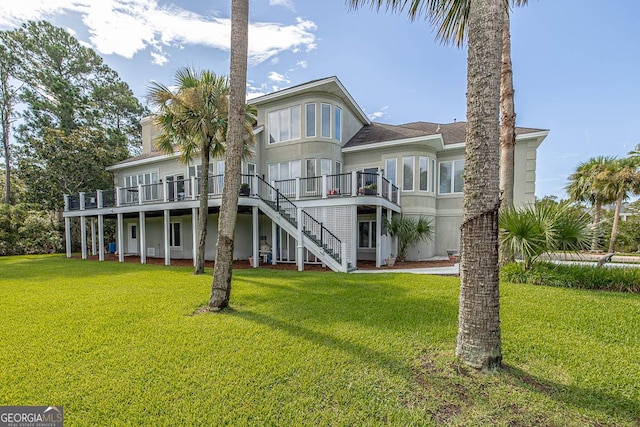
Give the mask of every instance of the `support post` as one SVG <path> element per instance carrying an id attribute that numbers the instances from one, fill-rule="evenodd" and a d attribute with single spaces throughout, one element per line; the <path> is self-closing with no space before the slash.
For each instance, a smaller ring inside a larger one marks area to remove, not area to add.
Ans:
<path id="1" fill-rule="evenodd" d="M 192 200 L 196 200 L 198 192 L 198 190 L 196 187 L 196 177 L 194 176 L 190 177 L 191 191 Z M 195 254 L 194 256 L 194 261 L 195 259 Z M 194 263 L 195 265 L 195 260 Z"/>
<path id="2" fill-rule="evenodd" d="M 277 264 L 276 260 L 277 250 L 277 242 L 278 244 L 277 235 L 277 225 L 276 223 L 272 221 L 272 265 L 276 265 Z"/>
<path id="3" fill-rule="evenodd" d="M 376 253 L 376 267 L 380 267 L 383 265 L 382 260 L 382 247 L 381 242 L 382 220 L 382 206 L 376 206 L 376 249 L 375 247 Z"/>
<path id="4" fill-rule="evenodd" d="M 259 224 L 258 207 L 253 205 L 252 210 L 252 247 L 253 267 L 256 268 L 259 266 Z"/>
<path id="5" fill-rule="evenodd" d="M 322 198 L 326 198 L 328 197 L 327 193 L 328 193 L 327 179 L 327 175 L 326 174 L 321 176 Z"/>
<path id="6" fill-rule="evenodd" d="M 80 218 L 81 224 L 80 222 L 81 228 L 81 249 L 82 259 L 87 259 L 87 238 L 86 233 L 87 235 L 86 222 L 86 217 L 82 216 Z"/>
<path id="7" fill-rule="evenodd" d="M 99 208 L 100 209 L 104 207 L 103 194 L 103 190 L 97 190 L 96 194 L 97 200 L 97 208 Z"/>
<path id="8" fill-rule="evenodd" d="M 117 217 L 117 240 L 118 262 L 124 262 L 124 237 L 123 218 L 123 214 L 118 212 Z"/>
<path id="9" fill-rule="evenodd" d="M 165 261 L 165 265 L 170 265 L 170 259 L 171 255 L 170 250 L 170 211 L 165 209 L 164 212 L 163 228 L 164 230 L 164 243 Z"/>
<path id="10" fill-rule="evenodd" d="M 347 273 L 348 269 L 347 248 L 347 243 L 345 242 L 341 242 L 341 257 L 342 271 Z"/>
<path id="11" fill-rule="evenodd" d="M 358 228 L 357 210 L 357 206 L 352 206 L 351 208 L 352 226 L 352 230 L 353 236 L 358 236 L 358 232 L 359 232 Z M 351 263 L 352 261 L 352 266 L 357 268 L 357 253 L 358 245 L 357 238 L 352 239 L 352 246 L 351 248 L 352 256 Z"/>
<path id="12" fill-rule="evenodd" d="M 304 271 L 304 250 L 303 237 L 302 214 L 302 210 L 297 208 L 297 233 L 298 235 L 296 239 L 297 241 L 297 247 L 296 260 L 298 271 Z"/>
<path id="13" fill-rule="evenodd" d="M 144 200 L 143 195 L 143 186 L 139 184 L 138 184 L 137 188 L 138 192 L 138 204 L 142 205 Z"/>
<path id="14" fill-rule="evenodd" d="M 70 204 L 69 201 L 69 195 L 65 194 L 64 197 L 64 211 L 69 211 Z"/>
<path id="15" fill-rule="evenodd" d="M 359 187 L 358 186 L 358 173 L 357 171 L 353 171 L 351 172 L 352 190 L 352 196 L 358 196 Z"/>
<path id="16" fill-rule="evenodd" d="M 85 202 L 85 193 L 80 191 L 79 196 L 80 210 L 85 210 L 86 205 Z"/>
<path id="17" fill-rule="evenodd" d="M 140 242 L 139 246 L 140 260 L 141 264 L 146 264 L 147 261 L 146 256 L 147 256 L 146 251 L 146 215 L 144 211 L 140 211 L 139 214 L 139 234 Z"/>
<path id="18" fill-rule="evenodd" d="M 301 189 L 300 184 L 301 180 L 300 177 L 296 177 L 295 180 L 295 200 L 299 200 L 300 199 Z"/>
<path id="19" fill-rule="evenodd" d="M 383 177 L 382 173 L 378 173 L 377 176 L 376 194 L 377 196 L 381 196 L 383 193 L 382 188 L 383 181 Z"/>
<path id="20" fill-rule="evenodd" d="M 65 222 L 65 230 L 66 252 L 66 256 L 67 258 L 71 258 L 71 231 L 70 220 L 69 216 L 64 218 Z M 65 195 L 65 199 L 69 198 Z"/>
<path id="21" fill-rule="evenodd" d="M 120 207 L 122 203 L 122 188 L 120 187 L 115 187 L 116 205 L 116 207 Z"/>
<path id="22" fill-rule="evenodd" d="M 101 213 L 99 216 L 98 214 L 98 247 L 99 261 L 104 261 L 105 257 L 105 253 L 104 232 L 104 217 Z"/>
<path id="23" fill-rule="evenodd" d="M 91 243 L 91 253 L 93 257 L 97 254 L 96 249 L 96 227 L 95 218 L 91 217 L 90 220 Z"/>
<path id="24" fill-rule="evenodd" d="M 197 262 L 198 237 L 198 233 L 199 209 L 194 207 L 192 210 L 192 255 L 194 268 L 196 266 Z M 196 178 L 192 177 L 194 180 Z"/>

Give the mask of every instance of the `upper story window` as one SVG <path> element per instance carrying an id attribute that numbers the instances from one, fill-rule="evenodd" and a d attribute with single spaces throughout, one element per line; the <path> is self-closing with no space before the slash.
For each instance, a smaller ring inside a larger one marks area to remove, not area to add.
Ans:
<path id="1" fill-rule="evenodd" d="M 429 157 L 419 157 L 419 191 L 429 191 Z"/>
<path id="2" fill-rule="evenodd" d="M 397 159 L 395 158 L 388 158 L 390 159 L 386 159 L 386 163 L 385 167 L 386 177 L 393 185 L 396 185 L 397 179 Z"/>
<path id="3" fill-rule="evenodd" d="M 316 104 L 312 103 L 305 105 L 306 120 L 305 129 L 305 137 L 316 137 Z"/>
<path id="4" fill-rule="evenodd" d="M 413 156 L 409 157 L 402 157 L 403 171 L 403 183 L 402 187 L 403 191 L 414 191 L 414 157 Z"/>
<path id="5" fill-rule="evenodd" d="M 321 136 L 327 138 L 331 138 L 331 105 L 322 103 L 321 106 Z"/>
<path id="6" fill-rule="evenodd" d="M 269 143 L 281 142 L 300 139 L 301 135 L 301 109 L 299 105 L 287 108 L 270 112 L 268 115 Z"/>
<path id="7" fill-rule="evenodd" d="M 337 141 L 341 141 L 341 117 L 342 109 L 338 107 L 334 107 L 334 137 Z"/>
<path id="8" fill-rule="evenodd" d="M 439 193 L 443 194 L 462 193 L 463 187 L 464 159 L 458 160 L 439 162 Z"/>

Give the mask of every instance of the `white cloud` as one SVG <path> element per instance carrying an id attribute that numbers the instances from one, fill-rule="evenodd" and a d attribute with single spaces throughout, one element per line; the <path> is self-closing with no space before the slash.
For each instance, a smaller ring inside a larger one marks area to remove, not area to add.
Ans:
<path id="1" fill-rule="evenodd" d="M 162 52 L 156 53 L 157 52 L 152 52 L 150 53 L 153 59 L 153 63 L 157 65 L 161 66 L 165 64 L 169 61 L 168 57 L 163 53 Z"/>
<path id="2" fill-rule="evenodd" d="M 290 81 L 283 75 L 275 71 L 271 71 L 268 75 L 267 78 L 271 81 L 277 83 L 289 83 Z"/>
<path id="3" fill-rule="evenodd" d="M 295 10 L 293 3 L 291 0 L 269 0 L 269 5 L 272 6 L 281 6 L 287 8 L 291 10 Z"/>
<path id="4" fill-rule="evenodd" d="M 306 60 L 302 60 L 298 62 L 297 61 L 297 65 L 301 68 L 306 69 L 308 66 L 308 64 Z"/>
<path id="5" fill-rule="evenodd" d="M 383 107 L 379 109 L 379 110 L 369 114 L 367 114 L 367 116 L 371 121 L 375 121 L 387 115 L 386 111 L 388 108 L 388 106 L 383 106 Z"/>
<path id="6" fill-rule="evenodd" d="M 154 63 L 160 58 L 168 59 L 162 52 L 162 46 L 171 46 L 180 47 L 186 44 L 199 45 L 229 51 L 230 19 L 213 16 L 203 16 L 175 6 L 160 6 L 157 0 L 102 0 L 98 1 L 76 0 L 31 0 L 29 1 L 3 1 L 0 5 L 0 28 L 12 28 L 27 20 L 49 19 L 72 12 L 80 15 L 89 32 L 91 45 L 101 54 L 113 54 L 132 59 L 134 54 L 149 47 L 157 54 L 153 56 Z M 309 51 L 316 48 L 314 31 L 318 28 L 314 22 L 297 18 L 295 23 L 289 25 L 272 22 L 255 22 L 250 25 L 249 60 L 253 65 L 272 58 L 284 51 Z M 276 4 L 285 6 L 292 3 L 286 0 L 271 0 Z"/>

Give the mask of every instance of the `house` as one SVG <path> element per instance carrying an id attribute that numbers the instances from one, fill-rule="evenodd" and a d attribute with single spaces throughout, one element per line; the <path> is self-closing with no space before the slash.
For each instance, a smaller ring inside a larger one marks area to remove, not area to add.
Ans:
<path id="1" fill-rule="evenodd" d="M 337 272 L 357 268 L 358 260 L 374 260 L 378 266 L 393 252 L 396 243 L 384 233 L 383 219 L 399 213 L 410 216 L 427 216 L 435 227 L 435 238 L 411 248 L 408 259 L 424 259 L 458 250 L 462 212 L 462 190 L 465 122 L 442 124 L 422 122 L 393 125 L 371 122 L 336 76 L 312 81 L 253 99 L 258 111 L 253 157 L 242 163 L 243 182 L 249 185 L 248 196 L 239 197 L 238 218 L 235 239 L 235 258 L 274 263 L 296 262 L 301 270 L 305 263 L 323 263 Z M 147 257 L 162 257 L 168 265 L 172 259 L 195 258 L 199 189 L 200 159 L 196 158 L 189 164 L 180 164 L 177 154 L 166 154 L 156 151 L 153 143 L 157 133 L 151 117 L 142 120 L 143 154 L 108 167 L 114 173 L 114 189 L 65 196 L 65 216 L 67 241 L 67 256 L 71 256 L 70 220 L 80 218 L 83 258 L 87 257 L 87 222 L 91 228 L 90 234 L 94 254 L 97 234 L 99 258 L 104 259 L 104 219 L 115 219 L 117 226 L 117 252 L 121 262 L 127 254 L 138 254 L 144 264 Z M 515 204 L 525 205 L 534 201 L 537 148 L 549 133 L 545 129 L 517 128 L 515 155 Z M 215 259 L 216 229 L 225 168 L 223 159 L 212 159 L 210 170 L 208 240 L 205 259 Z"/>

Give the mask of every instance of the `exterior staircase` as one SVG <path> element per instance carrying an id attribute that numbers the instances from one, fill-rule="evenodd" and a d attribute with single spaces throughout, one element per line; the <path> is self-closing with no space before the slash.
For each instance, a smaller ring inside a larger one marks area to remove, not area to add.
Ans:
<path id="1" fill-rule="evenodd" d="M 278 190 L 259 176 L 254 177 L 253 193 L 259 200 L 259 208 L 273 221 L 297 240 L 302 241 L 302 246 L 310 252 L 331 269 L 338 272 L 347 272 L 349 267 L 346 257 L 346 245 L 320 222 L 302 209 L 298 207 Z M 302 254 L 298 253 L 296 258 L 300 259 Z"/>

